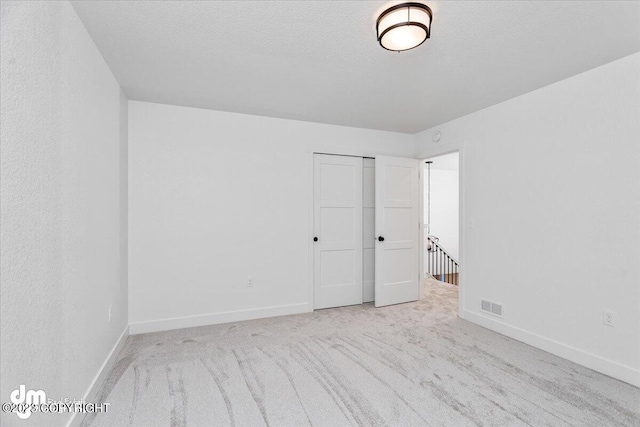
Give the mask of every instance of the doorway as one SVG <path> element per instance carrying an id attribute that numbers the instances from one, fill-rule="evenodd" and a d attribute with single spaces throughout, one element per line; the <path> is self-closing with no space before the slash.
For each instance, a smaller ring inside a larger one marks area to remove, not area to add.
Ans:
<path id="1" fill-rule="evenodd" d="M 424 184 L 424 210 L 423 261 L 424 275 L 425 279 L 433 279 L 456 286 L 460 285 L 460 203 L 460 162 L 458 151 L 426 159 L 423 165 L 425 179 Z"/>

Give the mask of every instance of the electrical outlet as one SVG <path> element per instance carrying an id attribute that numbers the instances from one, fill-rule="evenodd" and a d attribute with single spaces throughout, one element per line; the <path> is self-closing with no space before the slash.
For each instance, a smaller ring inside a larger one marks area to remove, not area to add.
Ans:
<path id="1" fill-rule="evenodd" d="M 251 276 L 248 277 L 248 282 L 247 286 L 249 287 L 253 287 L 253 277 Z"/>
<path id="2" fill-rule="evenodd" d="M 603 324 L 608 326 L 615 327 L 615 317 L 616 317 L 614 312 L 605 309 L 603 312 Z"/>
<path id="3" fill-rule="evenodd" d="M 111 316 L 112 310 L 112 306 L 109 306 L 108 311 L 108 322 L 111 322 Z"/>

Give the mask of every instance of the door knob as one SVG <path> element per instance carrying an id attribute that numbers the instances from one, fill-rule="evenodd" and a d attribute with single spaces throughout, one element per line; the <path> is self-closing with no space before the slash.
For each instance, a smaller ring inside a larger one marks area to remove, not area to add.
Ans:
<path id="1" fill-rule="evenodd" d="M 380 236 L 378 237 L 378 241 L 382 242 L 383 241 L 385 240 L 384 237 Z"/>
<path id="2" fill-rule="evenodd" d="M 314 237 L 313 240 L 315 242 L 319 241 L 318 240 L 318 237 Z"/>

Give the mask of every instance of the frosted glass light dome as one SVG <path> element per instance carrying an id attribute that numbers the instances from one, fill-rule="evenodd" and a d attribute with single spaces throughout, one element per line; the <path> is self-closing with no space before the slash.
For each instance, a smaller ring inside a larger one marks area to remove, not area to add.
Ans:
<path id="1" fill-rule="evenodd" d="M 383 12 L 379 17 L 376 24 L 377 35 L 379 43 L 383 48 L 393 51 L 403 51 L 415 48 L 421 44 L 430 37 L 430 32 L 432 17 L 432 12 L 429 7 L 420 3 L 410 2 L 392 6 Z"/>

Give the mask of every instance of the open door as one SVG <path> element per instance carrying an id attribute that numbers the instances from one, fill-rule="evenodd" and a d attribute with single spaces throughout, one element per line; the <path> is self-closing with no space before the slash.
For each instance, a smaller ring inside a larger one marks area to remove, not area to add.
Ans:
<path id="1" fill-rule="evenodd" d="M 377 307 L 419 300 L 420 295 L 419 246 L 419 233 L 421 229 L 419 217 L 419 161 L 414 159 L 379 156 L 375 158 L 375 218 L 376 236 L 375 259 L 375 306 Z"/>

